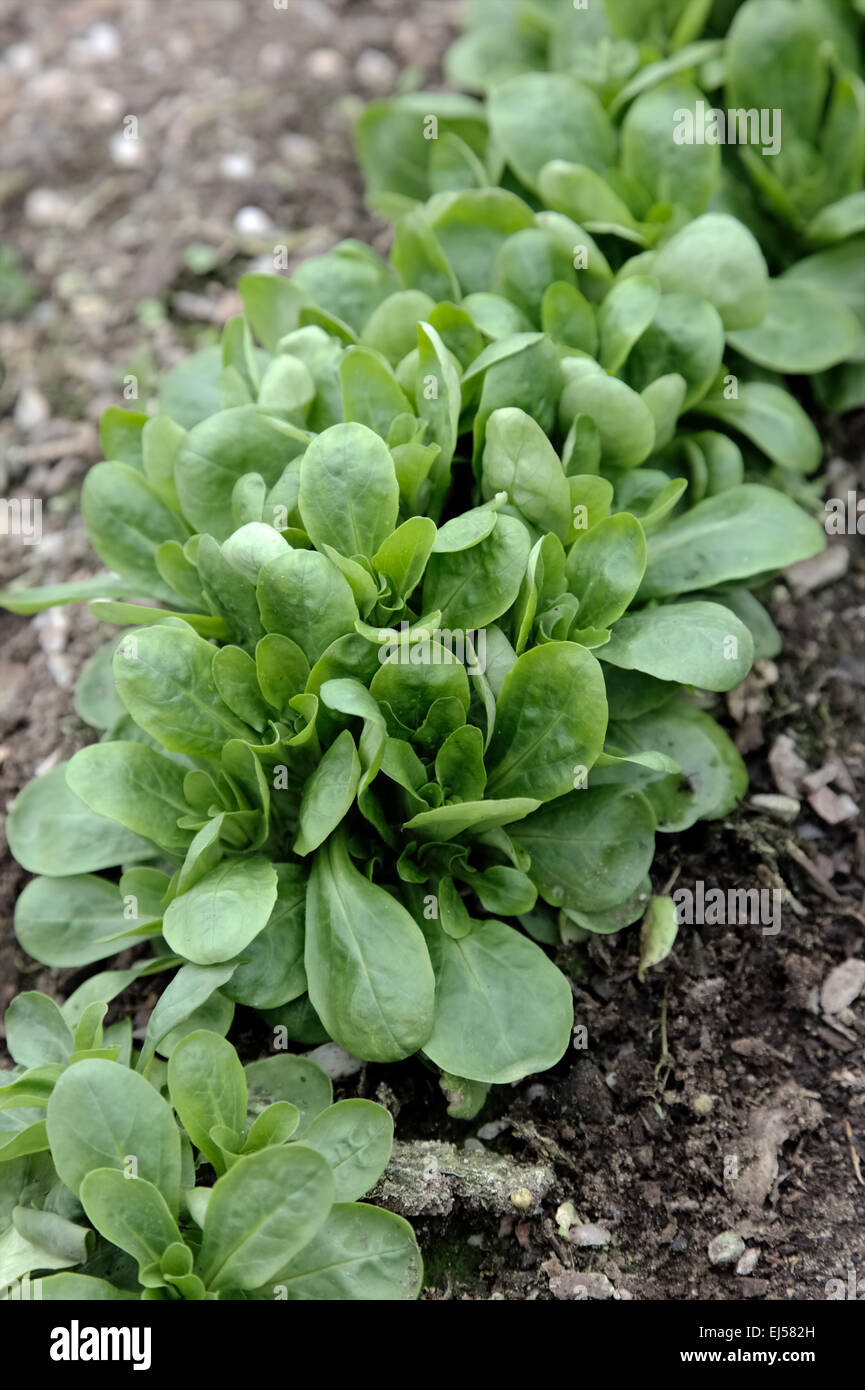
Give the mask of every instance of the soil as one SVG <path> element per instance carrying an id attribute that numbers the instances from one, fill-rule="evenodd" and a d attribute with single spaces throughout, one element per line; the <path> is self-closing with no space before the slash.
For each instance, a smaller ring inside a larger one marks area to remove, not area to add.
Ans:
<path id="1" fill-rule="evenodd" d="M 833 825 L 825 818 L 865 798 L 865 546 L 851 535 L 834 540 L 827 561 L 773 585 L 769 603 L 786 645 L 777 662 L 764 662 L 718 711 L 749 762 L 752 795 L 796 792 L 802 806 L 791 824 L 749 801 L 732 817 L 660 841 L 654 885 L 782 890 L 781 929 L 775 936 L 752 924 L 682 927 L 674 953 L 639 983 L 637 930 L 563 950 L 557 960 L 573 981 L 578 1029 L 573 1050 L 551 1073 L 493 1091 L 475 1121 L 448 1120 L 435 1075 L 415 1060 L 392 1068 L 366 1067 L 336 1082 L 339 1093 L 375 1096 L 394 1110 L 400 1144 L 379 1196 L 412 1217 L 425 1256 L 428 1299 L 817 1300 L 865 1292 L 865 998 L 847 1001 L 838 967 L 865 957 L 865 829 L 855 813 Z M 408 65 L 419 83 L 435 81 L 458 7 L 438 0 L 290 0 L 287 11 L 229 0 L 194 0 L 179 13 L 170 0 L 79 0 L 60 9 L 49 0 L 11 0 L 0 20 L 0 118 L 11 132 L 0 155 L 0 294 L 9 297 L 0 346 L 0 493 L 44 499 L 44 536 L 39 546 L 2 538 L 0 581 L 57 582 L 97 571 L 76 512 L 81 475 L 99 456 L 96 421 L 132 374 L 145 401 L 156 373 L 214 335 L 238 307 L 232 284 L 250 264 L 271 268 L 272 247 L 283 243 L 294 260 L 350 234 L 384 245 L 385 230 L 363 208 L 348 129 L 360 101 L 393 88 Z M 88 612 L 72 608 L 31 620 L 0 613 L 0 785 L 5 806 L 35 771 L 44 771 L 93 737 L 74 713 L 71 690 L 78 670 L 106 633 Z M 28 961 L 13 939 L 12 908 L 26 876 L 6 853 L 0 873 L 0 1013 L 18 990 L 41 988 L 61 999 L 83 977 Z M 850 417 L 825 429 L 831 496 L 863 485 L 863 419 Z M 264 1052 L 269 1032 L 251 1012 L 240 1009 L 232 1034 L 247 1058 Z M 789 766 L 785 736 L 828 787 L 808 793 Z M 142 982 L 124 1001 L 141 1028 L 154 998 Z M 131 154 L 117 139 L 127 115 L 138 115 L 141 148 Z M 712 1263 L 709 1243 L 730 1232 L 733 1263 Z M 20 258 L 11 279 L 1 255 L 11 245 Z"/>

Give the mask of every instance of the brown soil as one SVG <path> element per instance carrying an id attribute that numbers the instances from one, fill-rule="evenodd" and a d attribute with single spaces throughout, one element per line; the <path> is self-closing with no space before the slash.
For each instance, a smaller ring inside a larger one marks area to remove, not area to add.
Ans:
<path id="1" fill-rule="evenodd" d="M 386 1200 L 411 1210 L 426 1259 L 429 1298 L 825 1299 L 827 1280 L 865 1277 L 865 1001 L 827 1014 L 826 977 L 847 958 L 862 958 L 865 923 L 865 832 L 858 817 L 831 826 L 819 797 L 790 826 L 751 809 L 662 842 L 652 876 L 659 892 L 676 872 L 678 886 L 785 889 L 780 933 L 769 937 L 757 926 L 683 927 L 671 959 L 637 983 L 638 933 L 633 930 L 561 953 L 587 1040 L 549 1074 L 493 1092 L 475 1122 L 448 1121 L 434 1075 L 417 1062 L 365 1070 L 341 1083 L 343 1091 L 377 1096 L 392 1107 L 401 1141 L 450 1140 L 480 1167 L 484 1152 L 508 1160 L 533 1195 L 527 1210 L 500 1192 L 486 1200 L 422 1148 L 420 1175 L 408 1192 L 396 1165 Z M 0 155 L 0 244 L 17 246 L 38 295 L 34 309 L 0 326 L 0 447 L 8 472 L 0 492 L 45 498 L 45 537 L 38 547 L 3 540 L 0 576 L 50 582 L 96 571 L 75 511 L 80 474 L 99 456 L 94 424 L 105 405 L 118 404 L 124 372 L 140 374 L 144 398 L 153 374 L 214 333 L 238 306 L 231 286 L 245 266 L 279 241 L 301 256 L 347 235 L 382 235 L 362 207 L 348 130 L 357 102 L 393 85 L 399 68 L 419 63 L 421 81 L 434 77 L 456 7 L 447 2 L 292 0 L 288 12 L 222 0 L 194 0 L 179 13 L 169 0 L 80 0 L 61 9 L 47 0 L 13 0 L 0 23 L 0 116 L 12 133 Z M 792 580 L 775 585 L 771 605 L 787 647 L 776 664 L 764 664 L 723 712 L 749 762 L 753 794 L 778 791 L 768 759 L 779 735 L 790 735 L 812 771 L 838 758 L 852 779 L 854 802 L 865 799 L 865 546 L 848 537 L 849 572 L 832 585 L 801 593 Z M 77 608 L 34 621 L 0 614 L 0 782 L 6 806 L 34 771 L 67 756 L 91 736 L 72 711 L 73 677 L 105 632 Z M 0 1014 L 17 990 L 40 987 L 62 998 L 78 978 L 35 965 L 17 947 L 10 922 L 25 875 L 6 855 L 0 875 Z M 862 420 L 831 431 L 827 453 L 835 496 L 863 480 Z M 125 115 L 138 112 L 144 152 L 135 168 L 113 164 L 110 141 Z M 732 1229 L 754 1253 L 749 1274 L 709 1263 L 708 1242 Z M 561 1235 L 555 1212 L 570 1201 L 572 1224 L 602 1226 L 604 1246 L 581 1246 Z M 255 1016 L 241 1010 L 232 1035 L 249 1057 L 264 1049 L 267 1033 Z M 254 245 L 233 224 L 239 207 L 261 208 L 275 228 Z M 194 244 L 211 247 L 215 266 L 203 275 L 185 252 Z M 143 989 L 125 1002 L 141 1025 L 153 1000 Z M 43 400 L 28 414 L 20 400 L 34 386 Z"/>

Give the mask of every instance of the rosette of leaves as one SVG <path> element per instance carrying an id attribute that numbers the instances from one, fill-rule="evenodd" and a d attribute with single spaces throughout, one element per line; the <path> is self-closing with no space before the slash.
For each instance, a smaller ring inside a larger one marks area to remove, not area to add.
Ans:
<path id="1" fill-rule="evenodd" d="M 204 447 L 182 446 L 168 478 L 203 525 L 202 507 L 212 506 L 212 532 L 170 542 L 171 571 L 158 550 L 154 565 L 202 600 L 198 613 L 177 614 L 104 599 L 95 604 L 111 622 L 141 623 L 112 652 L 113 684 L 99 655 L 78 705 L 111 735 L 24 789 L 8 819 L 12 852 L 37 878 L 19 899 L 15 926 L 27 951 L 52 965 L 85 965 L 146 939 L 157 953 L 125 972 L 110 971 L 82 985 L 89 999 L 108 999 L 139 973 L 180 967 L 149 1020 L 146 1050 L 152 1051 L 186 1017 L 226 1032 L 235 1001 L 273 1011 L 300 1041 L 328 1035 L 359 1057 L 388 1062 L 421 1050 L 445 1072 L 483 1084 L 510 1081 L 553 1064 L 567 1047 L 572 1017 L 569 985 L 530 936 L 547 943 L 563 929 L 612 931 L 636 919 L 646 907 L 655 829 L 674 830 L 730 809 L 745 788 L 741 760 L 714 720 L 683 698 L 683 689 L 726 691 L 745 677 L 755 651 L 776 651 L 774 629 L 742 581 L 820 549 L 823 532 L 784 495 L 724 471 L 726 438 L 709 432 L 692 446 L 718 462 L 713 495 L 674 515 L 687 481 L 637 466 L 645 446 L 623 401 L 631 398 L 653 420 L 640 395 L 584 356 L 568 376 L 551 341 L 545 349 L 567 382 L 553 416 L 566 461 L 531 413 L 488 397 L 475 410 L 476 505 L 439 526 L 428 516 L 406 515 L 398 447 L 358 421 L 326 427 L 291 459 L 269 493 L 260 472 L 225 481 L 211 449 L 211 492 L 198 474 Z M 621 387 L 592 436 L 608 474 L 574 471 L 587 454 L 572 437 L 597 382 Z M 264 519 L 281 507 L 281 532 Z M 119 864 L 119 883 L 99 875 Z"/>
<path id="2" fill-rule="evenodd" d="M 849 409 L 865 400 L 862 372 L 865 319 L 861 271 L 865 225 L 865 90 L 860 73 L 861 17 L 830 1 L 750 0 L 740 7 L 701 3 L 621 7 L 616 0 L 577 9 L 567 0 L 542 6 L 518 3 L 500 14 L 483 5 L 469 12 L 469 32 L 454 44 L 447 61 L 452 82 L 487 97 L 473 106 L 471 147 L 453 113 L 454 95 L 427 93 L 375 102 L 358 127 L 358 148 L 373 203 L 416 231 L 414 211 L 428 196 L 501 186 L 577 222 L 617 269 L 628 258 L 645 274 L 658 259 L 661 280 L 683 278 L 699 291 L 703 273 L 736 291 L 750 277 L 737 275 L 738 255 L 751 231 L 774 274 L 723 315 L 731 346 L 759 382 L 767 373 L 816 375 L 818 391 L 831 409 Z M 698 105 L 746 112 L 781 111 L 781 152 L 767 155 L 760 144 L 676 143 L 672 135 L 683 112 L 696 116 Z M 685 222 L 713 214 L 693 235 L 682 236 Z"/>
<path id="3" fill-rule="evenodd" d="M 61 1008 L 45 995 L 25 992 L 14 1000 L 6 1014 L 7 1044 L 17 1065 L 0 1086 L 0 1283 L 10 1286 L 27 1276 L 41 1280 L 41 1298 L 60 1301 L 254 1299 L 315 1300 L 401 1300 L 417 1298 L 423 1270 L 412 1229 L 401 1217 L 357 1200 L 375 1184 L 390 1157 L 394 1124 L 384 1107 L 358 1098 L 332 1104 L 331 1080 L 309 1059 L 281 1054 L 242 1066 L 231 1044 L 211 1031 L 180 1032 L 171 1043 L 167 1062 L 133 1053 L 130 1019 L 103 1029 L 104 1004 L 69 1001 Z"/>

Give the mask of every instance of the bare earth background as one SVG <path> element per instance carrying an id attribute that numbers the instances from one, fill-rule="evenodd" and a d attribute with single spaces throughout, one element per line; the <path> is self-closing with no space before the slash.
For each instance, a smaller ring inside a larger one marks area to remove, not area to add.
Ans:
<path id="1" fill-rule="evenodd" d="M 433 1074 L 414 1061 L 388 1069 L 365 1067 L 337 1080 L 337 1090 L 378 1097 L 395 1112 L 400 1145 L 378 1196 L 414 1220 L 427 1263 L 427 1297 L 472 1299 L 599 1298 L 824 1299 L 830 1278 L 865 1292 L 865 1014 L 863 944 L 865 921 L 865 830 L 849 805 L 865 798 L 865 546 L 852 536 L 772 590 L 772 611 L 788 642 L 782 659 L 761 665 L 721 712 L 750 765 L 753 793 L 794 793 L 803 803 L 792 827 L 746 805 L 726 822 L 663 841 L 653 875 L 657 891 L 678 871 L 678 886 L 786 888 L 782 930 L 771 938 L 752 925 L 683 928 L 673 957 L 639 986 L 635 930 L 558 955 L 574 982 L 578 1022 L 588 1029 L 588 1044 L 541 1078 L 496 1089 L 476 1122 L 449 1122 Z M 293 261 L 353 235 L 385 249 L 388 231 L 365 211 L 352 153 L 351 122 L 362 102 L 407 82 L 434 83 L 460 7 L 449 0 L 295 0 L 275 11 L 272 0 L 6 0 L 0 29 L 0 495 L 44 498 L 44 537 L 38 546 L 0 537 L 0 581 L 56 582 L 97 571 L 76 512 L 81 475 L 99 457 L 97 420 L 134 374 L 144 403 L 158 374 L 192 348 L 213 340 L 240 305 L 232 286 L 251 262 L 271 269 L 273 245 L 286 245 Z M 106 634 L 86 612 L 58 609 L 33 621 L 0 613 L 0 806 L 6 808 L 25 781 L 68 755 L 92 737 L 74 713 L 71 691 L 80 666 Z M 26 876 L 5 854 L 0 872 L 0 1013 L 19 989 L 41 988 L 62 998 L 82 976 L 43 968 L 20 953 L 12 931 L 12 908 Z M 863 484 L 863 420 L 850 417 L 826 431 L 831 496 Z M 232 1035 L 249 1058 L 267 1050 L 267 1029 L 241 1009 Z M 738 1267 L 710 1261 L 709 1241 L 733 1230 L 749 1251 Z M 123 1000 L 141 1026 L 153 1001 L 143 982 Z M 805 788 L 788 739 L 816 778 Z M 572 1202 L 570 1239 L 554 1214 Z M 129 116 L 138 120 L 138 142 L 122 137 Z M 532 1205 L 517 1207 L 510 1195 L 527 1188 Z"/>

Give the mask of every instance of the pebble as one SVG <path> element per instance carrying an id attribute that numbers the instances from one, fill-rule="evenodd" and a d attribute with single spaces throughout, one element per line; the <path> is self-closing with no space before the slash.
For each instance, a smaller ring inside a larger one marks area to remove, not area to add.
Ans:
<path id="1" fill-rule="evenodd" d="M 116 166 L 123 168 L 137 168 L 144 162 L 145 154 L 143 142 L 139 139 L 130 138 L 123 130 L 112 133 L 109 142 L 109 150 L 112 161 Z"/>
<path id="2" fill-rule="evenodd" d="M 721 1267 L 736 1263 L 745 1252 L 745 1243 L 741 1236 L 733 1231 L 726 1231 L 713 1238 L 708 1247 L 708 1257 L 712 1265 Z"/>
<path id="3" fill-rule="evenodd" d="M 316 1063 L 334 1080 L 340 1080 L 355 1075 L 363 1069 L 364 1062 L 354 1057 L 337 1044 L 332 1042 L 323 1044 L 307 1054 L 308 1058 Z"/>
<path id="4" fill-rule="evenodd" d="M 609 1244 L 612 1238 L 610 1232 L 603 1227 L 593 1223 L 584 1223 L 571 1228 L 569 1234 L 570 1243 L 582 1247 L 603 1247 Z"/>
<path id="5" fill-rule="evenodd" d="M 220 172 L 224 178 L 234 181 L 241 181 L 251 178 L 255 171 L 255 162 L 251 154 L 246 151 L 237 151 L 223 155 L 220 164 Z"/>
<path id="6" fill-rule="evenodd" d="M 485 1141 L 493 1140 L 509 1128 L 508 1122 L 501 1120 L 487 1122 L 479 1128 L 477 1132 L 477 1136 L 480 1140 Z"/>
<path id="7" fill-rule="evenodd" d="M 66 192 L 45 188 L 35 188 L 29 193 L 25 201 L 24 212 L 26 220 L 36 226 L 49 227 L 65 227 L 73 214 L 74 202 Z"/>
<path id="8" fill-rule="evenodd" d="M 312 50 L 308 55 L 306 64 L 308 73 L 315 81 L 333 81 L 342 76 L 346 65 L 343 57 L 337 50 L 324 48 Z"/>
<path id="9" fill-rule="evenodd" d="M 69 57 L 75 61 L 82 63 L 104 63 L 114 60 L 119 56 L 121 49 L 119 34 L 114 26 L 104 22 L 97 22 L 82 36 L 72 39 L 69 45 Z"/>
<path id="10" fill-rule="evenodd" d="M 311 137 L 296 133 L 290 133 L 282 137 L 279 143 L 279 150 L 282 157 L 290 167 L 296 170 L 306 170 L 314 168 L 318 160 L 318 147 L 316 143 Z"/>
<path id="11" fill-rule="evenodd" d="M 757 1248 L 752 1247 L 746 1250 L 738 1261 L 735 1272 L 739 1276 L 749 1276 L 753 1271 L 759 1261 L 760 1253 Z"/>
<path id="12" fill-rule="evenodd" d="M 715 1103 L 714 1097 L 706 1093 L 699 1093 L 691 1100 L 691 1107 L 696 1115 L 702 1117 L 706 1117 L 712 1112 Z"/>
<path id="13" fill-rule="evenodd" d="M 395 84 L 398 74 L 397 66 L 388 55 L 376 49 L 368 48 L 361 53 L 357 61 L 355 70 L 358 81 L 369 90 L 379 92 L 390 91 Z"/>
<path id="14" fill-rule="evenodd" d="M 44 396 L 35 386 L 25 386 L 21 391 L 16 401 L 13 414 L 14 422 L 18 429 L 24 433 L 30 433 L 44 423 L 50 416 L 50 408 Z"/>
<path id="15" fill-rule="evenodd" d="M 851 1005 L 859 996 L 865 988 L 865 960 L 851 957 L 832 969 L 823 982 L 820 993 L 820 1001 L 823 1012 L 829 1015 L 835 1015 Z"/>
<path id="16" fill-rule="evenodd" d="M 35 46 L 24 41 L 9 45 L 4 51 L 2 57 L 3 64 L 14 71 L 23 72 L 29 72 L 35 70 L 39 65 L 39 53 Z"/>
<path id="17" fill-rule="evenodd" d="M 238 210 L 234 219 L 234 229 L 239 235 L 254 238 L 267 237 L 273 230 L 273 223 L 267 213 L 259 207 L 252 205 L 247 205 Z"/>

